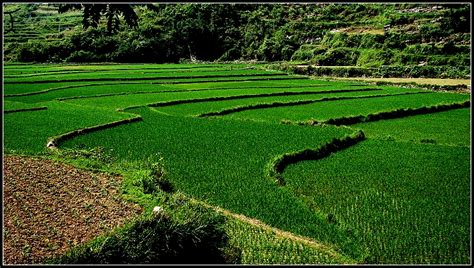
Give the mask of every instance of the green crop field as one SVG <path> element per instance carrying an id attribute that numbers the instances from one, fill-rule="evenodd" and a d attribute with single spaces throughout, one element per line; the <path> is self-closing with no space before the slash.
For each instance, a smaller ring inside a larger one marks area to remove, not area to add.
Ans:
<path id="1" fill-rule="evenodd" d="M 231 244 L 241 250 L 241 262 L 250 264 L 275 263 L 307 263 L 330 264 L 344 263 L 427 264 L 432 263 L 465 264 L 470 262 L 470 176 L 470 94 L 429 91 L 425 89 L 375 85 L 360 82 L 315 80 L 304 76 L 269 70 L 262 64 L 8 64 L 4 67 L 4 153 L 48 156 L 59 152 L 78 152 L 100 148 L 114 165 L 125 167 L 131 163 L 145 163 L 151 159 L 159 159 L 165 171 L 165 178 L 175 191 L 189 198 L 240 216 L 228 220 L 225 229 Z M 331 124 L 331 120 L 351 117 L 370 118 L 349 124 Z M 124 183 L 123 195 L 134 199 L 136 185 Z M 153 204 L 160 204 L 163 198 L 146 194 Z"/>

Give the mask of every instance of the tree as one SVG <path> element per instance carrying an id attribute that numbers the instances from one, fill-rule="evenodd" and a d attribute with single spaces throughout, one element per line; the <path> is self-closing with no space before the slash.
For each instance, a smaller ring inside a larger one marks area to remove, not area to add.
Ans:
<path id="1" fill-rule="evenodd" d="M 120 21 L 120 16 L 123 16 L 128 26 L 134 28 L 138 26 L 138 17 L 135 12 L 133 8 L 134 5 L 128 4 L 60 4 L 58 12 L 61 13 L 71 10 L 79 10 L 83 9 L 83 19 L 82 23 L 84 28 L 86 29 L 89 27 L 97 28 L 102 16 L 105 15 L 107 22 L 107 32 L 111 33 L 119 29 Z M 145 6 L 153 11 L 157 10 L 155 6 L 151 4 L 146 4 Z"/>
<path id="2" fill-rule="evenodd" d="M 9 15 L 10 17 L 11 27 L 5 32 L 14 31 L 14 19 L 12 14 L 13 14 L 19 11 L 20 9 L 19 7 L 18 9 L 11 11 L 4 11 L 5 16 L 6 15 Z"/>

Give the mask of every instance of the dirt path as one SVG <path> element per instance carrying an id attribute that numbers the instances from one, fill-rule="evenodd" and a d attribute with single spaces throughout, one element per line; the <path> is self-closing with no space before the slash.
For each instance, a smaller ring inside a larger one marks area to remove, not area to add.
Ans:
<path id="1" fill-rule="evenodd" d="M 265 230 L 273 233 L 277 236 L 285 238 L 305 244 L 305 245 L 322 251 L 336 259 L 341 260 L 348 264 L 352 264 L 356 263 L 356 261 L 342 255 L 329 246 L 318 242 L 314 240 L 307 237 L 297 235 L 290 232 L 284 231 L 277 228 L 272 227 L 256 219 L 245 216 L 241 214 L 237 214 L 225 209 L 207 204 L 207 203 L 191 198 L 190 200 L 195 203 L 212 209 L 219 213 L 223 214 L 227 217 L 232 217 L 251 225 L 256 226 Z"/>
<path id="2" fill-rule="evenodd" d="M 40 263 L 47 258 L 60 255 L 73 246 L 90 240 L 98 235 L 110 230 L 142 212 L 142 208 L 136 205 L 127 203 L 120 198 L 119 193 L 120 177 L 115 177 L 105 174 L 80 170 L 68 165 L 48 160 L 16 156 L 4 156 L 3 184 L 4 224 L 3 228 L 4 236 L 4 264 L 17 264 Z"/>

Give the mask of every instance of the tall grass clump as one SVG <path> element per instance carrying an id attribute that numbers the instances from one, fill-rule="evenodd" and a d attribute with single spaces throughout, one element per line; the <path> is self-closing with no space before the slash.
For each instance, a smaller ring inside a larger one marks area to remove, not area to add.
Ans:
<path id="1" fill-rule="evenodd" d="M 111 234 L 103 236 L 89 243 L 73 249 L 64 255 L 50 261 L 57 264 L 185 264 L 200 263 L 207 264 L 233 262 L 237 262 L 238 254 L 231 255 L 226 252 L 232 252 L 228 247 L 228 238 L 224 229 L 225 218 L 217 213 L 199 206 L 191 204 L 178 195 L 159 213 L 144 216 Z M 173 215 L 167 213 L 173 207 Z"/>

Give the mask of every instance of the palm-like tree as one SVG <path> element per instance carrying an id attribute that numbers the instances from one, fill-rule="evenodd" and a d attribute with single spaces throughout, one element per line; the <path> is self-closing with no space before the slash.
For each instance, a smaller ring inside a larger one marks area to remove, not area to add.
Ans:
<path id="1" fill-rule="evenodd" d="M 136 5 L 126 4 L 60 4 L 58 12 L 61 13 L 71 10 L 83 10 L 83 19 L 82 23 L 84 28 L 92 27 L 96 28 L 101 20 L 102 15 L 105 15 L 107 22 L 107 31 L 111 33 L 119 29 L 120 17 L 122 15 L 128 25 L 133 28 L 138 26 L 138 17 L 132 7 Z M 146 7 L 152 10 L 157 11 L 157 7 L 151 4 L 145 4 Z"/>

